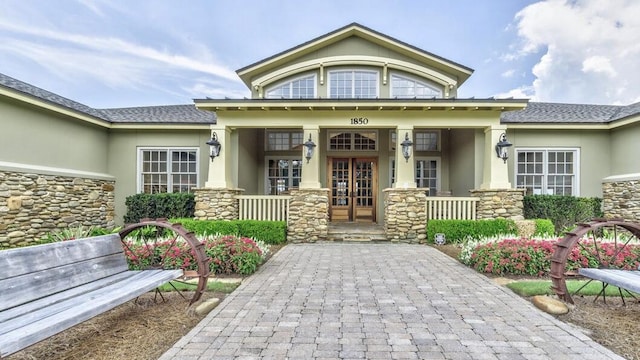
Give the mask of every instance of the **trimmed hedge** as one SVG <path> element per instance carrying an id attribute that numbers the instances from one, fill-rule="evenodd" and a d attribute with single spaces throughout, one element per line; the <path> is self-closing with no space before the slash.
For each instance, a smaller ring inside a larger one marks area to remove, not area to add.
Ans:
<path id="1" fill-rule="evenodd" d="M 598 198 L 590 198 L 569 196 L 549 195 L 529 195 L 524 197 L 524 217 L 527 219 L 549 219 L 553 222 L 555 230 L 555 234 L 559 234 L 568 229 L 572 229 L 576 223 L 588 221 L 594 218 L 598 218 L 603 216 L 602 207 L 601 208 L 602 199 Z"/>
<path id="2" fill-rule="evenodd" d="M 517 234 L 517 229 L 513 220 L 503 219 L 471 220 L 440 220 L 434 219 L 427 222 L 427 242 L 434 243 L 434 235 L 437 233 L 443 233 L 448 243 L 460 243 L 466 238 L 478 239 L 488 237 L 492 237 L 501 234 Z"/>
<path id="3" fill-rule="evenodd" d="M 286 235 L 287 229 L 286 222 L 282 221 L 268 221 L 246 220 L 225 221 L 217 220 L 197 220 L 190 218 L 175 218 L 170 220 L 172 223 L 181 223 L 184 228 L 198 235 L 211 235 L 215 234 L 230 235 L 234 235 L 252 238 L 256 240 L 261 240 L 268 244 L 281 244 L 286 242 Z"/>
<path id="4" fill-rule="evenodd" d="M 514 221 L 509 219 L 488 219 L 484 220 L 429 220 L 427 224 L 427 242 L 433 243 L 435 234 L 439 233 L 443 233 L 448 243 L 460 243 L 469 238 L 476 240 L 486 238 L 494 237 L 498 235 L 513 235 L 518 233 L 518 229 Z M 554 225 L 549 219 L 534 219 L 535 225 L 534 237 L 548 237 L 554 235 Z"/>
<path id="5" fill-rule="evenodd" d="M 149 218 L 153 219 L 160 218 L 182 218 L 193 217 L 195 205 L 194 193 L 162 193 L 160 194 L 138 194 L 127 197 L 125 201 L 127 208 L 127 212 L 124 217 L 124 223 L 136 223 L 145 218 Z"/>

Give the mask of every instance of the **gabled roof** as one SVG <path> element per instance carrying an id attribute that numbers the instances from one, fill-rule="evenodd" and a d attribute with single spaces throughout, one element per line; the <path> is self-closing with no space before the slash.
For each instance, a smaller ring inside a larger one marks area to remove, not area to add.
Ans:
<path id="1" fill-rule="evenodd" d="M 445 70 L 456 75 L 458 79 L 458 85 L 462 84 L 473 73 L 473 69 L 434 54 L 359 24 L 355 22 L 338 29 L 266 58 L 237 70 L 237 73 L 248 87 L 251 87 L 251 79 L 253 75 L 267 71 L 280 64 L 291 61 L 297 58 L 352 36 L 357 36 L 395 51 L 421 61 L 436 64 L 441 70 Z"/>
<path id="2" fill-rule="evenodd" d="M 607 124 L 619 120 L 635 116 L 640 116 L 640 103 L 631 104 L 626 106 L 608 105 L 572 104 L 537 102 L 529 102 L 528 106 L 522 110 L 501 113 L 501 122 L 507 124 L 526 124 Z"/>
<path id="3" fill-rule="evenodd" d="M 122 108 L 104 109 L 96 109 L 8 76 L 0 73 L 0 87 L 25 96 L 31 101 L 61 110 L 71 110 L 70 114 L 77 114 L 80 118 L 84 115 L 88 116 L 93 120 L 106 126 L 114 124 L 216 124 L 216 114 L 212 112 L 199 110 L 192 104 Z"/>

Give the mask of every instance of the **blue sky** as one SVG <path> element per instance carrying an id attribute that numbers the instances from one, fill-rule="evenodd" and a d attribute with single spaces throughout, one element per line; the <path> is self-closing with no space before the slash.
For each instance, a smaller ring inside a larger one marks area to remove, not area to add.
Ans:
<path id="1" fill-rule="evenodd" d="M 438 0 L 338 0 L 306 1 L 194 0 L 186 1 L 164 0 L 3 0 L 0 12 L 0 72 L 95 108 L 123 107 L 191 103 L 193 98 L 236 98 L 250 95 L 235 73 L 240 68 L 351 23 L 356 22 L 430 52 L 474 69 L 474 74 L 460 89 L 459 97 L 512 97 L 555 102 L 610 104 L 627 104 L 640 101 L 640 0 Z"/>

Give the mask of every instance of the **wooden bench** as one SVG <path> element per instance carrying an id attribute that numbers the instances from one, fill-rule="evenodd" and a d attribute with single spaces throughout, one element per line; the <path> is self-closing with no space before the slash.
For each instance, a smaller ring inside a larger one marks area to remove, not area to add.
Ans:
<path id="1" fill-rule="evenodd" d="M 0 251 L 0 357 L 4 357 L 109 310 L 154 289 L 163 284 L 182 276 L 183 270 L 151 270 L 133 271 L 129 270 L 119 233 L 108 235 Z"/>
<path id="2" fill-rule="evenodd" d="M 603 283 L 603 289 L 602 294 L 604 298 L 604 289 L 608 285 L 613 285 L 619 288 L 636 293 L 640 293 L 640 270 L 601 269 L 590 268 L 581 268 L 577 270 L 579 274 L 593 280 L 599 281 Z M 624 304 L 624 299 L 621 294 L 622 299 Z"/>

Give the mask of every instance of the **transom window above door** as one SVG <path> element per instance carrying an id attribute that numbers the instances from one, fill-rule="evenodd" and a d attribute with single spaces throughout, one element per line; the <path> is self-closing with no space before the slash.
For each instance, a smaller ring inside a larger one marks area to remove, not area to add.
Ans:
<path id="1" fill-rule="evenodd" d="M 265 97 L 269 99 L 277 99 L 316 98 L 316 75 L 312 74 L 294 79 L 278 84 L 273 87 L 267 88 Z"/>
<path id="2" fill-rule="evenodd" d="M 303 133 L 300 131 L 268 131 L 266 137 L 266 151 L 284 151 L 301 150 L 301 147 L 304 141 L 303 138 Z"/>
<path id="3" fill-rule="evenodd" d="M 328 137 L 329 142 L 328 147 L 329 151 L 350 151 L 354 150 L 361 151 L 377 151 L 377 131 L 328 131 Z"/>
<path id="4" fill-rule="evenodd" d="M 439 151 L 440 149 L 439 138 L 440 130 L 414 130 L 413 146 L 415 151 Z M 395 151 L 396 143 L 396 132 L 391 130 L 390 150 Z"/>
<path id="5" fill-rule="evenodd" d="M 378 98 L 378 83 L 379 76 L 377 71 L 357 70 L 338 70 L 329 72 L 329 98 Z"/>

